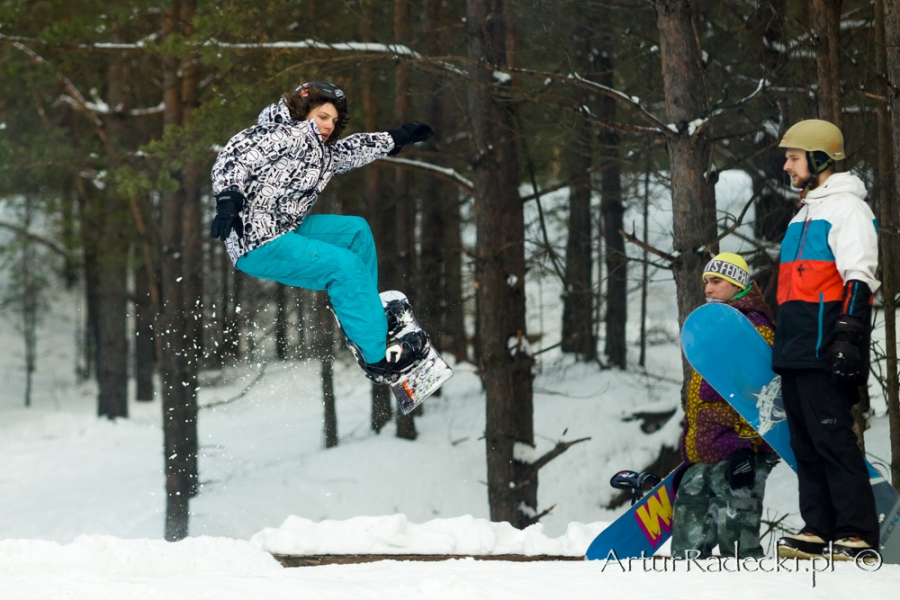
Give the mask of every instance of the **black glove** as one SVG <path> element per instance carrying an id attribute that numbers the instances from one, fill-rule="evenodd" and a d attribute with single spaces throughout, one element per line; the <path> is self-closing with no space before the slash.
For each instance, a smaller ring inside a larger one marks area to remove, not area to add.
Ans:
<path id="1" fill-rule="evenodd" d="M 860 319 L 847 315 L 842 315 L 837 322 L 835 340 L 829 347 L 831 377 L 833 382 L 845 382 L 859 380 L 864 366 L 860 348 L 863 342 L 865 327 Z"/>
<path id="2" fill-rule="evenodd" d="M 242 193 L 231 190 L 227 190 L 216 195 L 217 209 L 216 215 L 212 223 L 210 235 L 211 238 L 217 238 L 224 241 L 229 237 L 232 230 L 236 232 L 239 238 L 243 238 L 243 224 L 239 215 L 240 210 L 244 207 L 244 197 Z"/>
<path id="3" fill-rule="evenodd" d="M 395 146 L 388 155 L 393 156 L 399 153 L 403 146 L 407 144 L 427 141 L 432 137 L 433 131 L 431 127 L 425 124 L 416 122 L 408 122 L 403 124 L 400 128 L 393 129 L 386 131 L 392 136 Z"/>
<path id="4" fill-rule="evenodd" d="M 725 473 L 725 478 L 732 490 L 737 490 L 743 488 L 752 488 L 755 480 L 755 452 L 749 448 L 739 448 L 732 453 L 728 460 Z"/>

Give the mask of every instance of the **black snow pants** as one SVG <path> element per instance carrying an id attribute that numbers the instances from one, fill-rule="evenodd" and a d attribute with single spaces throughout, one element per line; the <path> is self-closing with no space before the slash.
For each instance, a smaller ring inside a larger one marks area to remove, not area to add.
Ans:
<path id="1" fill-rule="evenodd" d="M 800 512 L 805 524 L 803 531 L 815 533 L 827 541 L 858 536 L 876 548 L 879 540 L 879 530 L 873 493 L 863 455 L 857 444 L 851 408 L 859 399 L 855 384 L 845 385 L 831 383 L 829 372 L 822 370 L 781 370 L 783 399 L 791 436 L 791 445 L 797 460 Z"/>

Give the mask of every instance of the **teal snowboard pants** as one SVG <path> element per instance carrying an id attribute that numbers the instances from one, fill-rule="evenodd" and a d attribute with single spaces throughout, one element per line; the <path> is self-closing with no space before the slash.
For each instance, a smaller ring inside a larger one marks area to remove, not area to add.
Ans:
<path id="1" fill-rule="evenodd" d="M 387 321 L 378 290 L 378 270 L 376 248 L 368 223 L 360 217 L 333 215 L 310 215 L 293 231 L 280 236 L 239 258 L 236 265 L 239 270 L 255 277 L 279 282 L 290 286 L 319 291 L 326 290 L 345 334 L 360 348 L 367 363 L 373 363 L 385 358 L 386 347 Z"/>

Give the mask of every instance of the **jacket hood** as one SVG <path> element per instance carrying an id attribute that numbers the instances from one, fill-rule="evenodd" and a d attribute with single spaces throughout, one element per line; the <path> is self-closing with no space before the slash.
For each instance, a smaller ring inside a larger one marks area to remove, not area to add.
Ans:
<path id="1" fill-rule="evenodd" d="M 289 126 L 297 127 L 304 123 L 309 125 L 310 131 L 307 133 L 321 142 L 321 137 L 315 120 L 303 121 L 298 121 L 292 118 L 289 110 L 281 99 L 277 104 L 272 104 L 263 109 L 259 115 L 257 121 L 257 126 L 266 126 L 280 124 L 285 124 Z"/>
<path id="2" fill-rule="evenodd" d="M 257 125 L 262 126 L 278 124 L 295 124 L 296 122 L 291 116 L 289 110 L 281 99 L 277 104 L 272 104 L 263 109 L 259 115 L 257 121 Z"/>
<path id="3" fill-rule="evenodd" d="M 857 197 L 861 200 L 865 200 L 867 193 L 864 183 L 856 176 L 850 173 L 837 173 L 830 176 L 822 186 L 809 192 L 803 200 L 804 203 L 813 204 L 825 198 L 836 194 L 847 193 L 851 194 Z"/>

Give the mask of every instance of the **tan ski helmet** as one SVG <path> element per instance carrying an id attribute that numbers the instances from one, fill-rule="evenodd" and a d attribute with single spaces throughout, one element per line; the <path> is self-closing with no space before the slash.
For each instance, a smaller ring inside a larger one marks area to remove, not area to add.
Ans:
<path id="1" fill-rule="evenodd" d="M 795 148 L 804 150 L 808 152 L 820 151 L 825 153 L 834 161 L 845 159 L 843 136 L 839 128 L 830 122 L 816 119 L 809 119 L 801 121 L 789 128 L 780 142 L 779 147 L 786 148 Z"/>

